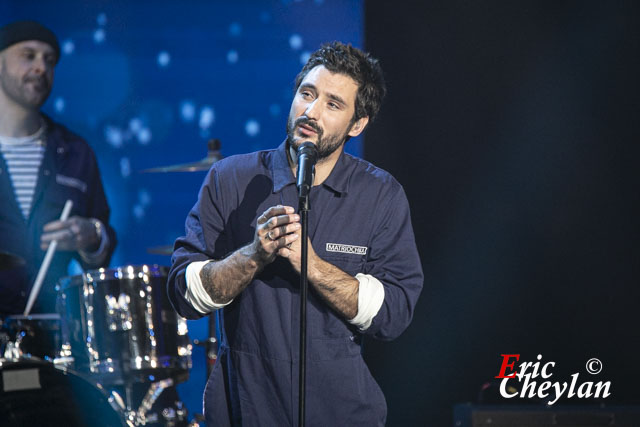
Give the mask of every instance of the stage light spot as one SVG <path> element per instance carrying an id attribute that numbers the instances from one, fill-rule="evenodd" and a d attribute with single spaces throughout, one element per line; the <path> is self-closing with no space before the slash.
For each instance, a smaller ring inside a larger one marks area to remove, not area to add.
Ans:
<path id="1" fill-rule="evenodd" d="M 239 55 L 237 51 L 235 50 L 230 50 L 227 54 L 227 61 L 232 64 L 233 64 L 237 63 L 239 59 Z"/>
<path id="2" fill-rule="evenodd" d="M 114 148 L 120 148 L 123 144 L 123 137 L 121 129 L 115 126 L 106 126 L 104 133 L 106 141 Z"/>
<path id="3" fill-rule="evenodd" d="M 143 123 L 141 119 L 136 117 L 133 117 L 129 122 L 129 129 L 132 133 L 136 133 L 140 131 L 143 127 Z"/>
<path id="4" fill-rule="evenodd" d="M 164 68 L 168 66 L 170 62 L 170 55 L 169 53 L 165 51 L 161 51 L 158 55 L 157 60 L 159 66 Z"/>
<path id="5" fill-rule="evenodd" d="M 183 121 L 190 122 L 194 120 L 196 112 L 196 107 L 192 101 L 185 100 L 181 102 L 180 107 L 180 115 Z"/>
<path id="6" fill-rule="evenodd" d="M 73 41 L 71 40 L 64 40 L 62 44 L 62 51 L 65 55 L 69 55 L 73 53 L 75 49 L 75 45 Z"/>
<path id="7" fill-rule="evenodd" d="M 300 61 L 302 65 L 306 64 L 309 59 L 311 55 L 311 52 L 307 51 L 303 51 L 300 56 Z"/>
<path id="8" fill-rule="evenodd" d="M 202 129 L 208 129 L 215 121 L 215 114 L 214 109 L 208 106 L 204 106 L 200 111 L 199 126 Z"/>
<path id="9" fill-rule="evenodd" d="M 289 39 L 289 43 L 290 47 L 294 50 L 298 50 L 302 47 L 303 41 L 302 37 L 301 36 L 297 34 L 292 34 Z"/>
<path id="10" fill-rule="evenodd" d="M 230 24 L 229 29 L 229 34 L 233 37 L 237 37 L 242 33 L 242 29 L 241 25 L 237 22 L 234 22 Z"/>
<path id="11" fill-rule="evenodd" d="M 130 161 L 128 157 L 124 157 L 120 159 L 120 168 L 121 176 L 125 178 L 131 175 L 131 168 Z"/>
<path id="12" fill-rule="evenodd" d="M 64 111 L 65 107 L 65 100 L 61 97 L 59 97 L 55 99 L 54 104 L 54 108 L 57 113 L 61 113 Z"/>
<path id="13" fill-rule="evenodd" d="M 148 128 L 141 128 L 136 134 L 137 139 L 141 145 L 148 145 L 152 138 L 152 133 L 150 129 Z"/>
<path id="14" fill-rule="evenodd" d="M 93 39 L 96 44 L 100 44 L 104 42 L 106 38 L 106 32 L 102 28 L 96 29 L 93 34 Z"/>
<path id="15" fill-rule="evenodd" d="M 145 211 L 144 207 L 138 204 L 133 207 L 133 215 L 136 219 L 140 221 L 141 220 L 145 217 Z"/>
<path id="16" fill-rule="evenodd" d="M 138 192 L 138 199 L 139 203 L 143 206 L 148 206 L 151 202 L 151 196 L 149 192 L 145 189 L 140 189 Z"/>
<path id="17" fill-rule="evenodd" d="M 269 106 L 269 111 L 272 116 L 279 116 L 281 112 L 281 107 L 277 104 L 273 104 Z"/>
<path id="18" fill-rule="evenodd" d="M 247 134 L 251 137 L 254 137 L 258 135 L 260 131 L 260 125 L 258 121 L 253 119 L 251 119 L 246 122 L 245 126 L 245 130 Z"/>
<path id="19" fill-rule="evenodd" d="M 271 21 L 271 14 L 267 11 L 262 11 L 260 14 L 260 21 L 263 23 L 267 23 Z"/>
<path id="20" fill-rule="evenodd" d="M 100 13 L 97 17 L 96 21 L 99 26 L 105 26 L 107 22 L 107 17 L 105 13 Z"/>

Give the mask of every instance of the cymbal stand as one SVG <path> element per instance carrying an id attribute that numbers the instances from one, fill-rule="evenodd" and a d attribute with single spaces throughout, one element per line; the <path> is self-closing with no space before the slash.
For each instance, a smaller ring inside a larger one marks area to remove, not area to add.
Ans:
<path id="1" fill-rule="evenodd" d="M 134 413 L 136 425 L 145 425 L 147 421 L 146 417 L 147 413 L 151 408 L 160 395 L 165 389 L 174 385 L 173 379 L 169 378 L 151 384 L 137 411 Z"/>

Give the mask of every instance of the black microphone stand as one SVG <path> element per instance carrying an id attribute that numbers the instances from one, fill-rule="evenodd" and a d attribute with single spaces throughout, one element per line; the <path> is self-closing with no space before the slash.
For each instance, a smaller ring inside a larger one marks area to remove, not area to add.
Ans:
<path id="1" fill-rule="evenodd" d="M 305 394 L 306 372 L 306 343 L 307 315 L 306 311 L 307 305 L 307 291 L 308 287 L 307 276 L 308 246 L 308 211 L 310 210 L 309 201 L 309 194 L 299 197 L 299 213 L 301 220 L 301 261 L 300 284 L 300 333 L 299 362 L 299 414 L 298 423 L 299 427 L 304 427 L 305 423 Z"/>
<path id="2" fill-rule="evenodd" d="M 298 423 L 299 427 L 304 427 L 305 423 L 305 394 L 306 372 L 306 347 L 307 341 L 306 337 L 307 325 L 307 297 L 308 283 L 307 276 L 308 254 L 308 211 L 310 210 L 309 197 L 314 178 L 315 166 L 317 159 L 317 150 L 315 146 L 312 142 L 307 141 L 302 143 L 298 148 L 298 170 L 296 175 L 297 181 L 299 203 L 299 207 L 298 211 L 301 219 L 301 243 L 300 288 L 300 337 L 299 360 L 299 416 Z"/>

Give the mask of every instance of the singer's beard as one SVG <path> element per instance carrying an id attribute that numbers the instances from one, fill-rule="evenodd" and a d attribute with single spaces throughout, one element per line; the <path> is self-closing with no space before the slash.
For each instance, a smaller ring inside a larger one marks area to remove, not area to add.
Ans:
<path id="1" fill-rule="evenodd" d="M 302 116 L 297 119 L 290 117 L 288 121 L 287 130 L 287 142 L 288 146 L 293 147 L 296 151 L 302 143 L 311 139 L 295 135 L 295 130 L 297 126 L 304 124 L 312 128 L 317 134 L 316 148 L 319 162 L 327 158 L 342 146 L 348 138 L 348 132 L 352 124 L 351 122 L 343 134 L 338 134 L 324 135 L 324 131 L 315 122 L 311 121 L 306 117 Z"/>

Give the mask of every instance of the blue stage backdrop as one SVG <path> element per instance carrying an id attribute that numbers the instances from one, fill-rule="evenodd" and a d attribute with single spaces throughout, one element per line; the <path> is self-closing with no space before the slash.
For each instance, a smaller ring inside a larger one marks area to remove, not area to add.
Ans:
<path id="1" fill-rule="evenodd" d="M 310 53 L 324 42 L 338 40 L 361 46 L 363 27 L 363 0 L 245 1 L 101 1 L 71 0 L 57 1 L 9 0 L 0 3 L 0 25 L 19 19 L 36 19 L 51 28 L 60 40 L 62 55 L 56 70 L 54 89 L 44 108 L 45 112 L 87 139 L 97 154 L 119 241 L 111 266 L 150 263 L 170 265 L 170 257 L 150 254 L 147 248 L 170 244 L 184 232 L 184 219 L 196 200 L 205 172 L 141 173 L 143 169 L 199 160 L 207 155 L 207 140 L 219 138 L 223 156 L 275 147 L 283 140 L 295 76 Z M 203 349 L 194 348 L 194 364 L 189 381 L 178 388 L 191 414 L 201 412 L 201 399 L 206 377 Z M 207 336 L 207 320 L 189 321 L 191 339 Z M 347 143 L 347 151 L 360 155 L 362 142 L 357 138 Z"/>

